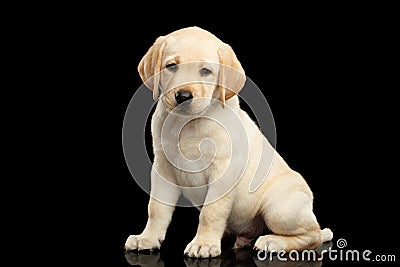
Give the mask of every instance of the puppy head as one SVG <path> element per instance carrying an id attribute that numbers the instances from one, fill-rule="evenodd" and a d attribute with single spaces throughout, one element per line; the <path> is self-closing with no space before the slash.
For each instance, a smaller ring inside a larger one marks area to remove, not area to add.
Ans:
<path id="1" fill-rule="evenodd" d="M 218 99 L 223 103 L 228 99 L 237 94 L 243 87 L 246 79 L 244 71 L 231 47 L 220 40 L 212 34 L 204 30 L 197 27 L 191 27 L 182 29 L 158 38 L 139 63 L 138 70 L 141 77 L 146 86 L 153 91 L 153 98 L 156 100 L 159 96 L 159 87 L 162 91 L 161 99 L 165 104 L 167 110 L 171 111 L 175 108 L 183 113 L 196 114 L 200 113 L 207 109 L 212 102 L 211 99 Z"/>

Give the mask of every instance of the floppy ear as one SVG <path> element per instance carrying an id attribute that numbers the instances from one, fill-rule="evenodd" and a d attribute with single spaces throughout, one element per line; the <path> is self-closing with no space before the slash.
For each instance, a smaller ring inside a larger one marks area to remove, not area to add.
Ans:
<path id="1" fill-rule="evenodd" d="M 245 73 L 233 50 L 228 44 L 222 43 L 218 50 L 219 59 L 220 63 L 219 76 L 219 86 L 221 101 L 224 105 L 226 99 L 227 100 L 237 94 L 243 87 L 245 83 L 246 79 Z"/>
<path id="2" fill-rule="evenodd" d="M 159 93 L 159 84 L 161 67 L 161 63 L 164 49 L 166 45 L 166 39 L 163 35 L 157 39 L 153 45 L 147 52 L 141 60 L 138 66 L 138 71 L 143 82 L 149 89 L 153 91 L 153 98 L 154 100 L 158 99 Z"/>

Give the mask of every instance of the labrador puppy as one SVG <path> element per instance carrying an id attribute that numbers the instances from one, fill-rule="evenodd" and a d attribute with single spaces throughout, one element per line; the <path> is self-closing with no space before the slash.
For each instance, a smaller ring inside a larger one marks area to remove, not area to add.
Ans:
<path id="1" fill-rule="evenodd" d="M 151 174 L 151 195 L 148 206 L 148 219 L 146 227 L 141 234 L 129 236 L 125 244 L 125 250 L 139 250 L 160 248 L 173 213 L 175 205 L 182 194 L 196 206 L 201 208 L 197 233 L 184 251 L 187 256 L 200 258 L 215 257 L 221 254 L 221 239 L 226 231 L 236 235 L 235 248 L 249 246 L 255 240 L 254 249 L 269 251 L 314 249 L 326 241 L 330 241 L 333 237 L 332 231 L 327 228 L 321 230 L 313 211 L 313 195 L 308 185 L 301 175 L 290 168 L 269 143 L 258 127 L 244 111 L 240 109 L 237 93 L 243 88 L 246 78 L 244 71 L 232 48 L 207 31 L 197 27 L 188 27 L 158 38 L 139 63 L 138 70 L 141 78 L 147 87 L 153 91 L 153 99 L 159 100 L 151 122 L 153 146 L 155 156 Z M 260 236 L 268 228 L 272 234 Z"/>

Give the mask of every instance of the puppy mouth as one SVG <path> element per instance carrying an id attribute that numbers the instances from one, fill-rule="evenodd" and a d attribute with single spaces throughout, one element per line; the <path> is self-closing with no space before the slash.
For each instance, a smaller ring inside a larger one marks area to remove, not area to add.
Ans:
<path id="1" fill-rule="evenodd" d="M 211 100 L 207 98 L 192 98 L 192 99 L 184 101 L 180 103 L 177 103 L 177 101 L 167 101 L 170 99 L 165 99 L 164 103 L 165 103 L 167 111 L 175 114 L 182 115 L 199 115 L 205 112 L 208 108 L 210 104 Z"/>
<path id="2" fill-rule="evenodd" d="M 184 115 L 196 115 L 200 114 L 204 112 L 206 108 L 201 105 L 199 106 L 194 104 L 195 101 L 185 101 L 175 106 L 175 108 L 171 111 L 174 113 L 176 113 Z"/>
<path id="3" fill-rule="evenodd" d="M 205 112 L 203 111 L 205 110 L 195 110 L 189 109 L 178 107 L 176 107 L 172 112 L 172 113 L 184 116 L 187 116 L 200 115 Z"/>

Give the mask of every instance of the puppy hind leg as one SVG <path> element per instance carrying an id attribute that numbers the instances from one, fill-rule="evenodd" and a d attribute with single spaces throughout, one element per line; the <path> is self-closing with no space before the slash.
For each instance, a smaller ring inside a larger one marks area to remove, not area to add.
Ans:
<path id="1" fill-rule="evenodd" d="M 284 200 L 280 199 L 275 199 L 263 207 L 264 220 L 267 226 L 274 234 L 265 235 L 258 238 L 255 244 L 254 248 L 258 250 L 265 250 L 269 252 L 283 250 L 287 251 L 296 250 L 314 249 L 321 245 L 323 241 L 319 224 L 318 224 L 315 216 L 312 211 L 312 201 L 308 195 L 300 191 L 287 193 Z"/>

